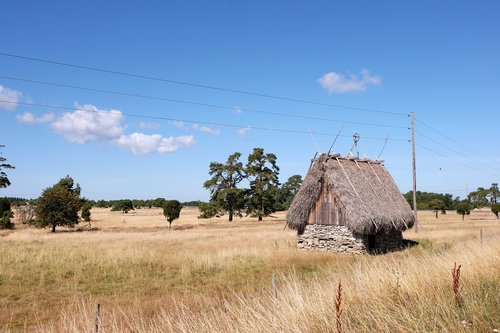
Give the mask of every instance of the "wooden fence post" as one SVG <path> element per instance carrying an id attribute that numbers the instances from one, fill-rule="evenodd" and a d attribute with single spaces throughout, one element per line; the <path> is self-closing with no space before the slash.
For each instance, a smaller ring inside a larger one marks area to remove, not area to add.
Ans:
<path id="1" fill-rule="evenodd" d="M 272 297 L 274 302 L 278 301 L 277 300 L 277 296 L 276 279 L 275 274 L 273 271 L 272 278 Z"/>
<path id="2" fill-rule="evenodd" d="M 100 305 L 98 302 L 95 307 L 93 329 L 94 327 L 94 332 L 97 333 L 99 329 L 100 321 Z"/>
<path id="3" fill-rule="evenodd" d="M 480 243 L 483 244 L 483 230 L 481 227 L 480 232 Z"/>

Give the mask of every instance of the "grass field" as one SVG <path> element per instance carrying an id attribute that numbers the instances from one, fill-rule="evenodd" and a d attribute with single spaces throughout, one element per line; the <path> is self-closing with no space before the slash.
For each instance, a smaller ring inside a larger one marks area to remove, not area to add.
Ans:
<path id="1" fill-rule="evenodd" d="M 491 212 L 475 212 L 463 221 L 452 211 L 436 220 L 432 212 L 419 212 L 422 228 L 417 234 L 410 229 L 404 236 L 420 244 L 404 251 L 379 256 L 332 254 L 296 251 L 295 232 L 284 228 L 284 213 L 278 213 L 261 223 L 246 217 L 229 224 L 224 217 L 198 221 L 196 208 L 185 208 L 169 230 L 165 219 L 159 209 L 143 209 L 124 214 L 103 209 L 92 209 L 92 231 L 59 229 L 55 233 L 17 225 L 14 231 L 0 231 L 0 330 L 7 332 L 93 332 L 93 310 L 96 303 L 101 303 L 101 332 L 337 332 L 335 301 L 338 283 L 342 282 L 342 313 L 340 319 L 343 332 L 492 332 L 500 327 L 500 223 Z M 457 304 L 452 287 L 451 271 L 455 262 L 461 265 L 461 305 Z M 277 298 L 272 298 L 271 279 L 276 274 Z"/>

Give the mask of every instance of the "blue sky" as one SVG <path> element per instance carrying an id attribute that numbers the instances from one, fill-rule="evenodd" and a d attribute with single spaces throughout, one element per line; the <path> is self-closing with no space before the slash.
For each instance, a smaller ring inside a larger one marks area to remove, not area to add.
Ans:
<path id="1" fill-rule="evenodd" d="M 228 155 L 238 150 L 245 158 L 255 146 L 277 154 L 282 183 L 293 174 L 305 175 L 314 152 L 326 152 L 342 127 L 342 133 L 332 150 L 346 155 L 352 144 L 352 133 L 360 133 L 359 152 L 375 159 L 389 137 L 381 158 L 403 193 L 412 187 L 409 113 L 415 112 L 418 190 L 465 196 L 468 191 L 500 181 L 498 126 L 500 118 L 500 36 L 499 3 L 495 1 L 420 1 L 416 2 L 332 1 L 301 2 L 169 1 L 53 1 L 47 2 L 17 1 L 2 5 L 0 16 L 0 143 L 7 146 L 0 151 L 16 169 L 7 171 L 13 185 L 0 191 L 0 196 L 38 197 L 42 190 L 68 174 L 81 184 L 84 196 L 94 199 L 143 198 L 208 199 L 208 192 L 201 186 L 207 178 L 210 161 L 225 161 Z M 100 72 L 13 57 L 7 54 L 135 74 L 167 80 L 308 101 L 314 104 Z M 321 104 L 346 106 L 351 108 L 327 106 Z"/>

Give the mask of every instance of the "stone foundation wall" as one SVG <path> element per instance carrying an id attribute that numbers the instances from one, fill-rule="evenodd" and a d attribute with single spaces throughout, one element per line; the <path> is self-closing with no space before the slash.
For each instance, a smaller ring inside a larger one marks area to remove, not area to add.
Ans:
<path id="1" fill-rule="evenodd" d="M 375 240 L 375 247 L 372 249 L 370 249 L 370 252 L 381 253 L 396 251 L 401 249 L 403 245 L 403 238 L 401 232 L 395 232 L 391 233 L 387 233 L 377 234 Z"/>
<path id="2" fill-rule="evenodd" d="M 359 254 L 368 252 L 373 253 L 382 253 L 400 250 L 402 246 L 402 232 L 386 233 L 375 235 L 374 247 L 369 249 L 369 241 L 367 236 L 353 234 L 346 226 L 310 224 L 305 227 L 303 233 L 298 235 L 297 245 L 298 249 L 325 252 L 339 252 Z"/>
<path id="3" fill-rule="evenodd" d="M 335 252 L 358 253 L 366 253 L 366 241 L 362 238 L 355 237 L 351 231 L 345 226 L 312 224 L 306 226 L 302 234 L 298 235 L 297 246 L 300 249 L 307 250 L 311 250 L 323 252 Z"/>

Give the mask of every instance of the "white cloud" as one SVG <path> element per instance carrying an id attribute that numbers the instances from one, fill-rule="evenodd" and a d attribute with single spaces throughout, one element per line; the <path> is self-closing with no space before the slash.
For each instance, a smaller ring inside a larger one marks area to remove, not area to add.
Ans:
<path id="1" fill-rule="evenodd" d="M 45 114 L 40 117 L 35 117 L 32 113 L 28 112 L 26 112 L 21 115 L 17 115 L 16 118 L 18 122 L 26 124 L 38 124 L 47 123 L 53 121 L 54 117 L 54 113 L 49 113 Z"/>
<path id="2" fill-rule="evenodd" d="M 235 113 L 240 114 L 243 112 L 242 108 L 240 106 L 236 106 L 234 110 Z"/>
<path id="3" fill-rule="evenodd" d="M 12 111 L 16 108 L 22 94 L 21 92 L 7 88 L 2 85 L 0 85 L 0 108 L 2 108 L 7 111 Z"/>
<path id="4" fill-rule="evenodd" d="M 237 130 L 238 133 L 241 137 L 246 138 L 247 138 L 250 132 L 251 128 L 250 126 L 246 126 L 248 127 L 241 128 Z"/>
<path id="5" fill-rule="evenodd" d="M 135 154 L 158 153 L 167 153 L 174 152 L 183 146 L 189 146 L 194 144 L 195 140 L 193 136 L 163 137 L 158 134 L 149 135 L 136 132 L 129 135 L 122 135 L 113 142 L 125 149 L 131 150 Z"/>
<path id="6" fill-rule="evenodd" d="M 382 80 L 381 76 L 371 76 L 368 70 L 364 69 L 360 71 L 360 76 L 352 74 L 348 76 L 346 76 L 340 73 L 332 72 L 327 73 L 316 81 L 331 94 L 336 93 L 342 94 L 343 93 L 358 91 L 365 91 L 368 86 L 372 85 L 376 86 L 381 84 Z"/>
<path id="7" fill-rule="evenodd" d="M 169 124 L 173 125 L 178 128 L 181 129 L 187 129 L 187 128 L 186 124 L 182 121 L 177 121 L 173 120 L 175 121 L 170 121 Z"/>
<path id="8" fill-rule="evenodd" d="M 142 122 L 142 120 L 139 124 L 139 128 L 143 129 L 156 130 L 160 128 L 160 125 L 155 123 L 149 122 Z"/>
<path id="9" fill-rule="evenodd" d="M 88 141 L 111 140 L 118 138 L 122 135 L 124 127 L 121 123 L 123 118 L 121 111 L 117 110 L 112 110 L 106 111 L 89 104 L 81 105 L 75 104 L 77 111 L 66 113 L 51 125 L 58 133 L 62 135 L 71 142 L 84 143 Z"/>
<path id="10" fill-rule="evenodd" d="M 201 132 L 206 133 L 212 135 L 218 135 L 222 132 L 218 129 L 215 129 L 197 124 L 193 124 L 192 127 L 193 128 L 198 130 Z"/>

